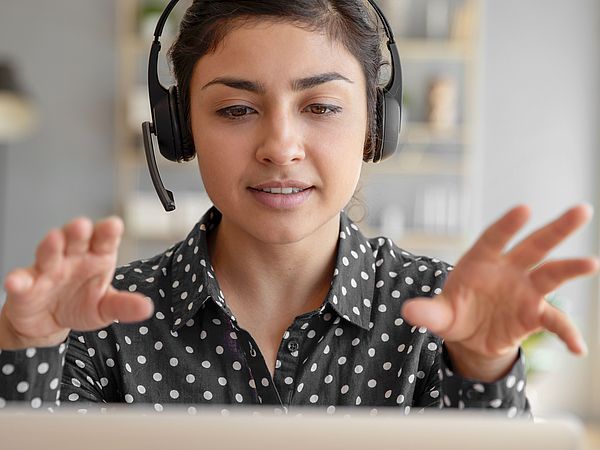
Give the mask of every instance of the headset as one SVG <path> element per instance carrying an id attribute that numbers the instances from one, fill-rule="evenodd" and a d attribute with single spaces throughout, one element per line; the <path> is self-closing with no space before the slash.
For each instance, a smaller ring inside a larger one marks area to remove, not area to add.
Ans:
<path id="1" fill-rule="evenodd" d="M 179 0 L 171 0 L 158 20 L 150 52 L 148 70 L 148 83 L 152 122 L 146 122 L 142 124 L 143 139 L 146 158 L 152 182 L 162 204 L 166 211 L 174 211 L 175 205 L 173 193 L 165 188 L 161 179 L 155 157 L 152 135 L 156 136 L 160 152 L 168 160 L 178 162 L 191 160 L 195 155 L 195 148 L 188 129 L 183 106 L 179 100 L 178 90 L 176 85 L 166 88 L 160 83 L 158 69 L 158 57 L 161 47 L 160 39 L 165 24 L 171 12 Z M 371 158 L 364 161 L 377 163 L 393 155 L 399 146 L 399 137 L 401 126 L 402 84 L 402 74 L 399 54 L 392 30 L 387 19 L 374 0 L 367 0 L 382 22 L 387 38 L 387 46 L 391 56 L 391 78 L 384 87 L 378 87 L 376 113 L 377 120 L 375 149 Z"/>

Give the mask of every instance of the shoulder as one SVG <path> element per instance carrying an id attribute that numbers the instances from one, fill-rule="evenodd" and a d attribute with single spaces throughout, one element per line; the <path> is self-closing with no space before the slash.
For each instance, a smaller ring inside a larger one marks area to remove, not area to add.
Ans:
<path id="1" fill-rule="evenodd" d="M 424 327 L 415 326 L 405 321 L 401 311 L 404 302 L 417 297 L 434 297 L 442 292 L 446 279 L 453 268 L 450 264 L 435 257 L 414 254 L 397 246 L 391 239 L 384 237 L 377 237 L 366 240 L 372 251 L 375 262 L 375 278 L 371 324 L 376 336 L 381 336 L 393 343 L 394 357 L 402 359 L 407 374 L 414 373 L 419 379 L 427 376 L 435 366 L 438 357 L 441 351 L 441 338 L 434 334 Z"/>
<path id="2" fill-rule="evenodd" d="M 181 245 L 180 241 L 163 252 L 147 259 L 136 260 L 118 267 L 115 271 L 112 284 L 115 289 L 120 290 L 134 292 L 139 292 L 150 297 L 164 288 L 165 283 L 169 279 L 174 255 Z"/>
<path id="3" fill-rule="evenodd" d="M 395 299 L 403 299 L 421 296 L 431 296 L 440 294 L 448 274 L 454 269 L 452 265 L 437 258 L 433 257 L 414 254 L 397 246 L 391 239 L 384 237 L 375 237 L 367 240 L 373 252 L 375 263 L 376 287 L 381 295 L 388 296 Z"/>
<path id="4" fill-rule="evenodd" d="M 75 355 L 96 354 L 111 358 L 111 365 L 121 346 L 123 350 L 134 344 L 139 344 L 149 329 L 153 329 L 155 336 L 168 333 L 171 320 L 171 313 L 172 307 L 171 294 L 172 278 L 171 274 L 174 257 L 181 241 L 161 253 L 147 259 L 136 260 L 116 268 L 111 286 L 120 291 L 138 292 L 153 301 L 155 310 L 153 316 L 144 321 L 123 323 L 116 321 L 99 330 L 78 332 L 72 330 L 70 343 L 71 353 Z"/>

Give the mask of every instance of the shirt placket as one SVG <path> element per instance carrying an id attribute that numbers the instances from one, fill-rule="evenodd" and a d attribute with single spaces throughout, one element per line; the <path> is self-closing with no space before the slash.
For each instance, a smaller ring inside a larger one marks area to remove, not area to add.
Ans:
<path id="1" fill-rule="evenodd" d="M 299 381 L 296 379 L 299 373 L 298 369 L 306 338 L 306 329 L 310 318 L 296 319 L 289 328 L 285 332 L 278 351 L 276 365 L 274 381 L 275 385 L 278 389 L 280 395 L 284 406 L 287 407 L 291 404 L 294 393 Z"/>
<path id="2" fill-rule="evenodd" d="M 231 330 L 234 330 L 237 337 L 237 345 L 244 358 L 248 368 L 249 376 L 248 384 L 254 391 L 259 404 L 272 405 L 280 405 L 282 404 L 279 394 L 274 385 L 265 361 L 263 356 L 260 352 L 259 347 L 249 332 L 240 327 L 232 313 L 225 304 L 222 296 L 219 296 L 220 301 L 216 303 L 221 313 L 227 321 Z"/>
<path id="3" fill-rule="evenodd" d="M 246 330 L 240 330 L 241 336 L 243 340 L 242 344 L 250 370 L 253 381 L 250 385 L 257 390 L 259 401 L 263 404 L 282 406 L 285 411 L 291 403 L 297 383 L 295 377 L 297 375 L 301 352 L 305 338 L 309 318 L 295 321 L 285 332 L 278 351 L 275 370 L 274 380 L 271 376 L 263 356 L 256 342 Z"/>
<path id="4" fill-rule="evenodd" d="M 240 329 L 240 333 L 243 340 L 241 344 L 246 356 L 246 360 L 249 366 L 252 379 L 250 385 L 257 390 L 259 402 L 266 405 L 276 405 L 283 406 L 281 397 L 273 381 L 263 356 L 259 349 L 258 345 L 252 337 L 247 331 Z"/>

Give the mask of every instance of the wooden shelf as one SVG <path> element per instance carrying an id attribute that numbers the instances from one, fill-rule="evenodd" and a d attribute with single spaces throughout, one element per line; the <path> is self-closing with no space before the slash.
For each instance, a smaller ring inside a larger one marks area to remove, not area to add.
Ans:
<path id="1" fill-rule="evenodd" d="M 451 250 L 464 249 L 468 244 L 468 237 L 461 235 L 453 235 L 433 234 L 421 232 L 412 232 L 404 236 L 398 237 L 396 242 L 399 247 L 407 249 L 409 252 L 411 249 L 428 250 Z"/>
<path id="2" fill-rule="evenodd" d="M 430 144 L 451 143 L 466 144 L 468 140 L 468 127 L 459 125 L 446 129 L 438 129 L 426 122 L 407 122 L 402 128 L 400 136 L 401 142 L 424 144 Z"/>
<path id="3" fill-rule="evenodd" d="M 386 161 L 380 164 L 373 164 L 365 165 L 364 174 L 391 175 L 389 174 L 408 175 L 414 174 L 427 175 L 465 175 L 465 169 L 462 158 L 456 161 L 446 161 L 441 158 L 414 151 L 402 151 L 399 155 L 394 157 L 392 161 Z"/>
<path id="4" fill-rule="evenodd" d="M 451 250 L 453 251 L 466 249 L 469 244 L 469 238 L 464 235 L 431 233 L 415 230 L 408 230 L 400 236 L 387 236 L 399 247 L 410 252 L 413 250 L 440 250 L 444 251 Z M 373 237 L 386 236 L 382 231 L 362 223 L 359 226 L 363 234 L 367 237 Z"/>
<path id="5" fill-rule="evenodd" d="M 473 52 L 471 44 L 467 41 L 449 40 L 421 39 L 417 39 L 397 38 L 398 50 L 403 60 L 413 59 L 436 60 L 450 60 L 467 61 L 473 59 Z"/>
<path id="6" fill-rule="evenodd" d="M 397 36 L 398 47 L 406 74 L 405 89 L 414 103 L 414 111 L 427 111 L 427 80 L 422 76 L 431 77 L 445 74 L 456 79 L 459 111 L 462 123 L 444 130 L 435 129 L 429 123 L 414 121 L 403 123 L 400 139 L 402 146 L 401 151 L 382 164 L 366 164 L 363 170 L 364 184 L 386 175 L 386 183 L 396 183 L 396 175 L 408 188 L 403 197 L 391 196 L 391 192 L 376 192 L 375 198 L 365 199 L 367 203 L 377 203 L 376 212 L 391 206 L 397 206 L 411 216 L 406 223 L 406 232 L 401 236 L 391 237 L 396 244 L 408 251 L 458 253 L 465 249 L 468 241 L 466 236 L 450 232 L 444 234 L 430 233 L 416 229 L 416 222 L 425 223 L 412 212 L 425 204 L 427 188 L 444 189 L 449 182 L 452 193 L 457 193 L 446 207 L 457 204 L 456 211 L 468 208 L 467 199 L 462 197 L 464 187 L 473 185 L 473 123 L 476 119 L 477 17 L 475 17 L 472 32 L 467 33 L 465 39 L 425 39 Z M 137 148 L 141 141 L 138 123 L 143 117 L 144 96 L 140 86 L 146 84 L 140 71 L 147 63 L 153 37 L 138 35 L 138 17 L 140 0 L 121 0 L 117 8 L 119 59 L 117 78 L 118 107 L 115 116 L 118 189 L 117 199 L 127 223 L 123 246 L 123 259 L 130 260 L 145 255 L 146 249 L 178 241 L 190 227 L 193 218 L 199 219 L 201 209 L 209 203 L 192 195 L 191 171 L 198 172 L 197 161 L 181 164 L 169 162 L 156 153 L 156 161 L 167 179 L 173 172 L 178 176 L 183 173 L 186 177 L 176 179 L 182 186 L 173 186 L 178 209 L 174 212 L 166 215 L 153 191 L 141 191 L 140 183 L 145 188 L 150 185 L 143 148 Z M 161 37 L 162 49 L 160 56 L 161 78 L 165 69 L 166 55 L 175 37 L 171 34 Z M 383 233 L 358 223 L 366 236 L 375 236 Z M 478 12 L 481 0 L 461 0 Z M 378 217 L 370 217 L 371 223 L 379 223 Z"/>

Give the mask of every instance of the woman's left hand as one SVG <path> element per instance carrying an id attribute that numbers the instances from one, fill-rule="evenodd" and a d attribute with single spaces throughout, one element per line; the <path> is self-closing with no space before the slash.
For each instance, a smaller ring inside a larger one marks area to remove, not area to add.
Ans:
<path id="1" fill-rule="evenodd" d="M 504 253 L 504 248 L 529 219 L 529 207 L 523 205 L 514 208 L 487 229 L 473 246 L 459 261 L 447 279 L 443 292 L 433 300 L 417 298 L 404 303 L 402 314 L 413 325 L 425 326 L 444 340 L 455 370 L 464 376 L 482 381 L 494 381 L 505 375 L 514 364 L 521 342 L 532 333 L 545 329 L 556 334 L 572 352 L 580 355 L 586 353 L 585 344 L 579 332 L 566 315 L 546 301 L 545 297 L 566 281 L 598 270 L 599 262 L 594 258 L 570 259 L 542 262 L 549 252 L 573 232 L 589 221 L 592 215 L 592 209 L 585 205 L 576 206 L 527 237 L 510 250 Z"/>

